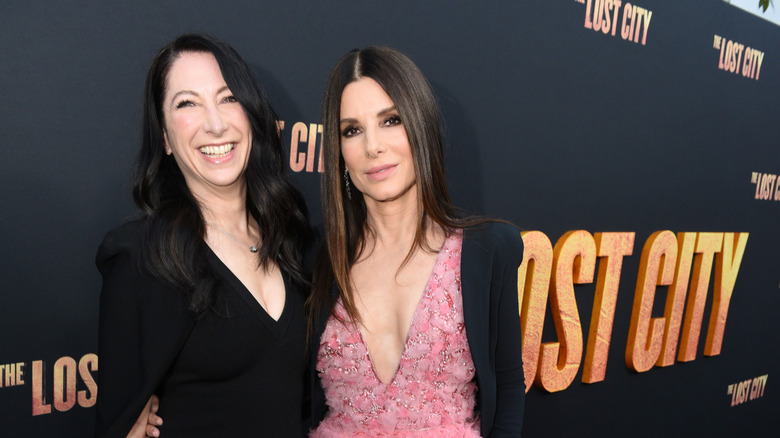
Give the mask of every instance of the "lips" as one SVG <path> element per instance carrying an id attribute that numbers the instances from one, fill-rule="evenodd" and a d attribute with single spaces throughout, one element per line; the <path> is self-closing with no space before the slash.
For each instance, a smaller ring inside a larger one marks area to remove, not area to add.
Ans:
<path id="1" fill-rule="evenodd" d="M 200 152 L 205 155 L 209 158 L 216 159 L 222 158 L 226 156 L 234 150 L 236 146 L 236 143 L 226 143 L 228 144 L 203 146 L 199 148 Z"/>
<path id="2" fill-rule="evenodd" d="M 373 167 L 366 172 L 366 175 L 371 179 L 376 181 L 380 181 L 390 176 L 393 172 L 397 166 L 397 164 L 387 164 Z"/>

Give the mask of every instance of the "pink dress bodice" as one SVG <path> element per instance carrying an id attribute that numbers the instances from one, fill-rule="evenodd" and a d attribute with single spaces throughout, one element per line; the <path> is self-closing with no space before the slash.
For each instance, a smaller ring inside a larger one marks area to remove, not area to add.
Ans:
<path id="1" fill-rule="evenodd" d="M 475 371 L 465 331 L 461 292 L 460 268 L 462 233 L 454 233 L 447 238 L 439 255 L 423 295 L 415 311 L 396 373 L 388 385 L 378 378 L 367 347 L 358 326 L 351 322 L 339 301 L 334 311 L 346 322 L 344 324 L 331 316 L 321 337 L 316 367 L 321 379 L 329 409 L 328 415 L 311 436 L 324 437 L 479 437 L 479 422 L 474 411 L 476 399 Z"/>

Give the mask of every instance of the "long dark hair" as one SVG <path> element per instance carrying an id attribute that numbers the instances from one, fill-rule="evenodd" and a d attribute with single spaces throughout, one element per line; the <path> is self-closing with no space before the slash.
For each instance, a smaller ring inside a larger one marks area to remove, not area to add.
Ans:
<path id="1" fill-rule="evenodd" d="M 232 47 L 217 38 L 203 34 L 187 34 L 178 37 L 158 51 L 149 70 L 145 85 L 142 144 L 134 168 L 132 186 L 134 201 L 148 218 L 144 238 L 144 263 L 153 274 L 163 278 L 188 294 L 190 310 L 201 314 L 213 302 L 212 291 L 218 279 L 206 261 L 208 250 L 205 241 L 205 224 L 199 204 L 190 191 L 174 158 L 165 154 L 163 102 L 165 95 L 169 70 L 183 52 L 210 53 L 215 57 L 227 86 L 243 108 L 250 122 L 252 144 L 245 173 L 247 210 L 259 225 L 262 246 L 258 254 L 258 263 L 265 269 L 272 260 L 298 284 L 308 284 L 302 265 L 303 253 L 311 237 L 306 207 L 302 196 L 288 181 L 284 172 L 281 143 L 276 123 L 277 118 L 264 92 L 257 83 L 249 67 Z"/>
<path id="2" fill-rule="evenodd" d="M 321 198 L 327 247 L 320 250 L 314 270 L 314 289 L 308 303 L 311 329 L 323 305 L 332 309 L 330 290 L 334 282 L 338 287 L 343 306 L 353 321 L 360 321 L 353 298 L 352 286 L 349 277 L 350 269 L 365 246 L 367 233 L 373 233 L 368 224 L 366 206 L 362 196 L 347 197 L 343 178 L 345 166 L 340 147 L 340 110 L 343 90 L 349 83 L 365 78 L 371 78 L 379 84 L 392 100 L 400 115 L 410 144 L 418 186 L 417 208 L 419 215 L 412 247 L 402 265 L 407 263 L 416 248 L 438 251 L 429 244 L 426 231 L 433 222 L 447 232 L 487 221 L 479 218 L 461 218 L 448 193 L 444 168 L 443 140 L 439 108 L 430 85 L 420 70 L 406 55 L 391 47 L 374 46 L 350 51 L 340 59 L 332 70 L 327 83 L 323 107 L 323 139 L 324 171 L 321 182 Z"/>

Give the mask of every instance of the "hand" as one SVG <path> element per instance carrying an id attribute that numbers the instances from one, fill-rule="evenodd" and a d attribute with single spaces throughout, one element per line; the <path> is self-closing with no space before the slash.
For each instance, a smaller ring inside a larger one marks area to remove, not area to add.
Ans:
<path id="1" fill-rule="evenodd" d="M 128 438 L 136 438 L 159 437 L 160 433 L 158 426 L 161 426 L 163 422 L 162 418 L 156 415 L 159 407 L 159 399 L 156 395 L 152 395 L 144 407 L 139 417 L 136 421 L 127 437 Z"/>

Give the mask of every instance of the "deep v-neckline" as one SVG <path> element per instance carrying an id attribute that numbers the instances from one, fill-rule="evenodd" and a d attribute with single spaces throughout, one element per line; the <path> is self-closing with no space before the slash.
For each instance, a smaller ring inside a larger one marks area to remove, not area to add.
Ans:
<path id="1" fill-rule="evenodd" d="M 288 279 L 284 272 L 281 273 L 284 285 L 285 295 L 283 308 L 278 319 L 274 319 L 260 303 L 242 281 L 230 270 L 213 250 L 207 244 L 208 253 L 212 263 L 218 270 L 222 279 L 228 282 L 232 288 L 244 301 L 267 329 L 278 339 L 282 337 L 287 327 L 289 320 L 290 287 L 288 283 Z"/>
<path id="2" fill-rule="evenodd" d="M 396 363 L 395 369 L 389 382 L 385 382 L 379 377 L 368 343 L 365 341 L 360 324 L 355 324 L 360 341 L 365 346 L 367 359 L 371 370 L 374 376 L 380 384 L 387 386 L 391 385 L 396 379 L 401 365 L 401 362 L 408 349 L 412 333 L 415 327 L 422 304 L 430 294 L 431 283 L 437 268 L 441 262 L 446 248 L 450 241 L 451 237 L 447 236 L 442 245 L 427 280 L 423 291 L 419 299 L 411 318 L 404 343 L 403 347 Z"/>

